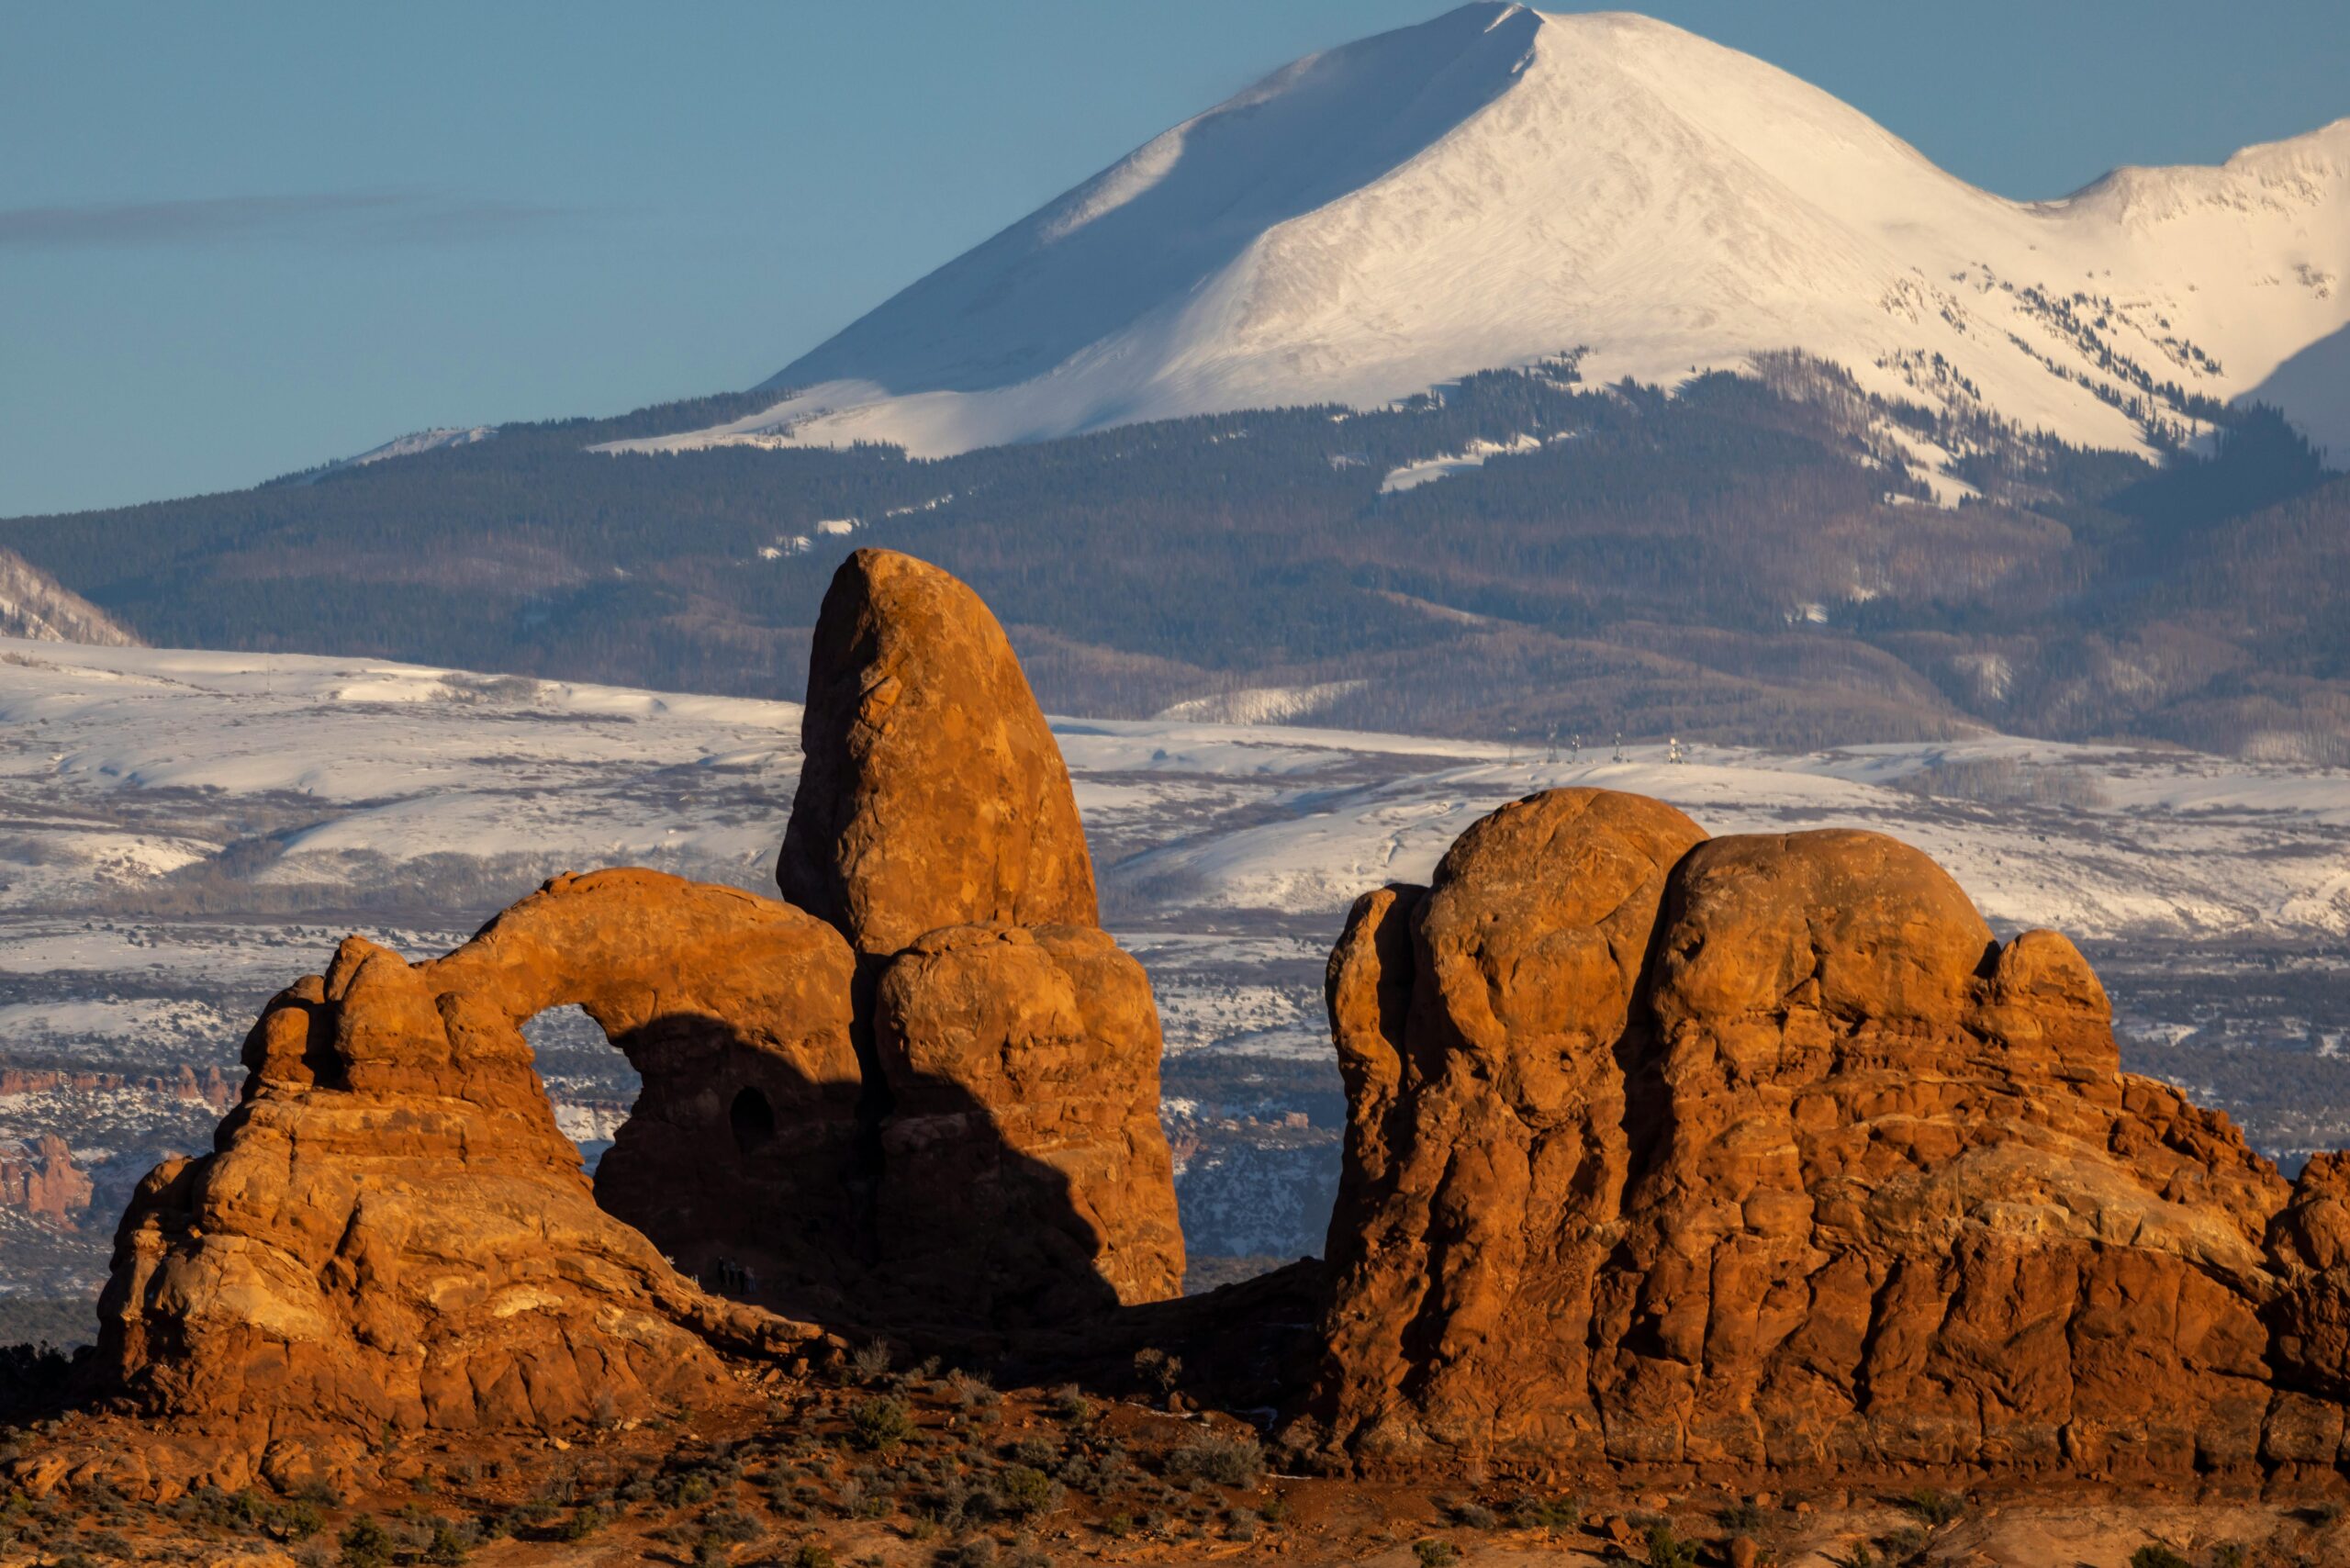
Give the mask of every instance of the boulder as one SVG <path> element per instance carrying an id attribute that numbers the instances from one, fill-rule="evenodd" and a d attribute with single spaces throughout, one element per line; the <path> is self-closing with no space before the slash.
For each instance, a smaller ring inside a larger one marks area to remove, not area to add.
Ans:
<path id="1" fill-rule="evenodd" d="M 1149 983 L 1138 964 L 1095 927 L 951 925 L 922 936 L 890 964 L 879 980 L 875 1010 L 877 1053 L 893 1106 L 881 1129 L 881 1183 L 876 1230 L 892 1281 L 923 1313 L 1009 1327 L 1058 1324 L 1118 1305 L 1179 1295 L 1185 1268 L 1169 1149 L 1158 1117 L 1160 1033 Z"/>
<path id="2" fill-rule="evenodd" d="M 643 1233 L 599 1206 L 536 1076 L 520 1025 L 547 1006 L 585 1006 L 643 1067 L 660 1135 L 621 1139 L 638 1159 L 631 1192 L 658 1187 L 650 1160 L 662 1146 L 698 1151 L 666 1172 L 677 1190 L 644 1198 L 648 1226 L 674 1227 L 682 1244 L 725 1232 L 730 1215 L 713 1202 L 748 1193 L 747 1215 L 775 1222 L 755 1157 L 714 1176 L 697 1162 L 729 1166 L 729 1094 L 752 1087 L 814 1124 L 851 1130 L 856 1064 L 845 1035 L 850 954 L 828 926 L 774 902 L 643 871 L 621 871 L 554 881 L 446 958 L 418 965 L 357 936 L 341 943 L 325 974 L 302 980 L 271 1002 L 246 1042 L 246 1085 L 205 1159 L 170 1161 L 145 1179 L 123 1218 L 101 1307 L 100 1361 L 118 1391 L 151 1412 L 199 1418 L 207 1433 L 249 1461 L 267 1444 L 390 1428 L 554 1428 L 700 1397 L 725 1375 L 719 1350 L 790 1350 L 815 1337 L 806 1326 L 703 1293 Z"/>
<path id="3" fill-rule="evenodd" d="M 1659 802 L 1560 790 L 1507 807 L 1463 834 L 1427 890 L 1388 890 L 1360 902 L 1331 962 L 1331 1018 L 1354 1119 L 1330 1253 L 1336 1271 L 1327 1358 L 1310 1407 L 1347 1459 L 1364 1468 L 1472 1460 L 1705 1475 L 1970 1473 L 2251 1478 L 2286 1462 L 2333 1462 L 2343 1424 L 2322 1418 L 2345 1358 L 2344 1179 L 2317 1162 L 2299 1196 L 2227 1122 L 2165 1085 L 2121 1073 L 2104 991 L 2070 942 L 2042 931 L 1999 945 L 1958 886 L 1925 856 L 1881 834 L 1838 831 L 1709 839 Z"/>
<path id="4" fill-rule="evenodd" d="M 823 599 L 815 633 L 802 727 L 803 766 L 777 871 L 786 899 L 839 926 L 861 954 L 890 955 L 939 926 L 972 924 L 1097 924 L 1094 878 L 1065 764 L 1001 626 L 972 589 L 941 569 L 893 551 L 857 550 L 840 566 Z"/>

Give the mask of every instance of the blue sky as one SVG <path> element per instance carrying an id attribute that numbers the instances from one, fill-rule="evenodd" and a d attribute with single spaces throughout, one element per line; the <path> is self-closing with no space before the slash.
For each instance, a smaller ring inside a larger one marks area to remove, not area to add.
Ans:
<path id="1" fill-rule="evenodd" d="M 757 382 L 883 297 L 1155 134 L 1296 54 L 1436 14 L 1442 0 L 805 0 L 767 5 L 191 6 L 0 2 L 0 517 L 236 487 L 427 426 L 599 413 Z M 1774 62 L 1854 103 L 1955 174 L 2014 197 L 2060 196 L 2118 162 L 2203 162 L 2350 114 L 2350 28 L 2342 0 L 1656 0 L 1650 12 Z"/>

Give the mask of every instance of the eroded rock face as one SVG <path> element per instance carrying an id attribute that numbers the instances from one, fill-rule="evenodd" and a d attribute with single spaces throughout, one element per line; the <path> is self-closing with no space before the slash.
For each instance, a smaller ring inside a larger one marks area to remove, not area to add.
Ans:
<path id="1" fill-rule="evenodd" d="M 846 1025 L 849 953 L 829 927 L 774 902 L 643 871 L 557 879 L 446 958 L 417 965 L 357 937 L 344 941 L 325 975 L 303 979 L 272 1002 L 246 1042 L 247 1081 L 208 1158 L 168 1163 L 145 1179 L 124 1218 L 101 1311 L 100 1357 L 121 1389 L 150 1410 L 202 1417 L 229 1482 L 271 1444 L 394 1428 L 553 1428 L 694 1397 L 724 1373 L 714 1346 L 787 1349 L 813 1336 L 805 1326 L 703 1294 L 640 1231 L 599 1206 L 536 1077 L 520 1024 L 549 1005 L 581 1002 L 657 1078 L 757 1086 L 821 1119 L 855 1090 Z M 683 1170 L 655 1216 L 688 1229 L 712 1225 L 713 1185 Z M 672 1089 L 655 1121 L 679 1136 L 712 1112 Z"/>
<path id="2" fill-rule="evenodd" d="M 1470 828 L 1441 861 L 1429 889 L 1383 889 L 1357 902 L 1328 972 L 1332 1018 L 1351 1107 L 1347 1159 L 1326 1252 L 1336 1271 L 1336 1305 L 1329 1321 L 1332 1414 L 1348 1440 L 1371 1450 L 1409 1452 L 1430 1443 L 1482 1448 L 1519 1422 L 1532 1440 L 1562 1441 L 1592 1421 L 1584 1339 L 1595 1274 L 1613 1240 L 1615 1212 L 1628 1166 L 1618 1062 L 1667 873 L 1703 830 L 1662 802 L 1609 791 L 1567 789 L 1513 802 Z"/>
<path id="3" fill-rule="evenodd" d="M 1624 1206 L 1623 1269 L 1602 1292 L 1602 1338 L 1615 1351 L 1596 1379 L 1613 1458 L 1796 1467 L 1932 1464 L 2129 1475 L 2220 1470 L 2255 1463 L 2269 1379 L 2258 1305 L 2270 1288 L 2262 1238 L 2288 1187 L 2221 1117 L 2198 1110 L 2169 1086 L 2121 1074 L 2104 992 L 2068 941 L 2039 931 L 1999 948 L 1956 884 L 1920 853 L 1873 834 L 1830 832 L 1717 840 L 1694 852 L 1674 874 L 1651 991 L 1660 1043 L 1628 1086 L 1662 1112 Z"/>
<path id="4" fill-rule="evenodd" d="M 1391 889 L 1360 902 L 1331 964 L 1332 1019 L 1356 1121 L 1330 1255 L 1340 1267 L 1316 1413 L 1360 1463 L 1490 1455 L 1546 1467 L 1595 1462 L 1710 1475 L 1950 1470 L 2109 1477 L 2244 1474 L 2336 1462 L 2350 1245 L 2339 1170 L 2318 1161 L 2297 1195 L 2221 1116 L 2120 1069 L 2104 991 L 2068 941 L 2037 931 L 1999 946 L 1956 884 L 1921 854 L 1875 834 L 1832 832 L 1711 839 L 1658 803 L 1562 791 L 1509 807 L 1465 834 L 1427 890 Z"/>
<path id="5" fill-rule="evenodd" d="M 893 1317 L 1002 1328 L 1064 1322 L 1104 1307 L 1178 1294 L 1184 1271 L 1169 1149 L 1158 1118 L 1159 1028 L 1147 977 L 1099 927 L 1091 866 L 1065 764 L 1002 631 L 971 589 L 940 569 L 890 551 L 860 550 L 838 570 L 816 629 L 803 730 L 803 767 L 778 870 L 788 897 L 838 924 L 860 955 L 859 1023 L 877 1155 L 871 1230 L 876 1287 Z"/>
<path id="6" fill-rule="evenodd" d="M 0 1208 L 13 1209 L 62 1229 L 74 1229 L 81 1214 L 90 1206 L 94 1190 L 90 1177 L 73 1164 L 71 1148 L 63 1137 L 45 1132 L 18 1156 L 0 1155 Z"/>
<path id="7" fill-rule="evenodd" d="M 1169 1151 L 1158 1117 L 1160 1032 L 1149 982 L 1138 964 L 1095 927 L 957 925 L 925 934 L 889 965 L 879 982 L 874 1014 L 878 1056 L 893 1103 L 882 1130 L 882 1179 L 877 1228 L 894 1280 L 913 1299 L 946 1316 L 1011 1327 L 1058 1324 L 1117 1305 L 1158 1300 L 1181 1294 L 1184 1265 Z"/>
<path id="8" fill-rule="evenodd" d="M 803 769 L 777 871 L 786 899 L 839 926 L 861 953 L 891 955 L 939 926 L 971 924 L 1097 924 L 1094 879 L 1066 767 L 1002 630 L 975 593 L 949 573 L 896 552 L 865 548 L 845 561 L 825 595 L 815 633 L 802 729 Z"/>

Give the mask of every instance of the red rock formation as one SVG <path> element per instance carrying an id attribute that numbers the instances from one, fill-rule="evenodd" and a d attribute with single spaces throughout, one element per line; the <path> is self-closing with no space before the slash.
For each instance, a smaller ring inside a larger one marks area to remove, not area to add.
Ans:
<path id="1" fill-rule="evenodd" d="M 845 566 L 827 599 L 811 678 L 806 766 L 780 867 L 784 885 L 824 914 L 641 870 L 559 878 L 443 958 L 415 966 L 358 939 L 271 1005 L 246 1047 L 250 1077 L 209 1157 L 151 1174 L 125 1216 L 102 1312 L 101 1360 L 133 1400 L 220 1438 L 224 1484 L 263 1442 L 406 1427 L 543 1428 L 691 1395 L 722 1374 L 716 1346 L 797 1345 L 815 1330 L 705 1294 L 672 1260 L 743 1294 L 850 1326 L 1055 1327 L 1108 1306 L 1177 1294 L 1183 1265 L 1169 1152 L 1157 1118 L 1159 1031 L 1147 978 L 1094 924 L 1092 877 L 1065 767 L 999 627 L 961 583 L 909 558 L 867 550 Z M 532 1070 L 522 1024 L 559 1004 L 579 1004 L 640 1070 L 643 1090 L 589 1188 Z"/>
<path id="2" fill-rule="evenodd" d="M 76 1228 L 79 1216 L 89 1207 L 94 1191 L 89 1176 L 74 1167 L 66 1139 L 54 1134 L 42 1134 L 23 1158 L 0 1157 L 0 1208 L 15 1209 L 66 1231 Z"/>
<path id="3" fill-rule="evenodd" d="M 970 588 L 938 568 L 885 550 L 855 553 L 830 585 L 816 633 L 803 727 L 804 765 L 778 870 L 788 897 L 834 922 L 856 947 L 874 996 L 865 1046 L 878 1159 L 872 1246 L 888 1292 L 921 1316 L 1002 1326 L 1061 1319 L 1103 1305 L 1177 1294 L 1183 1268 L 1169 1151 L 1157 1115 L 1159 1031 L 1147 976 L 1098 929 L 1092 870 L 1066 767 L 1002 629 Z"/>
<path id="4" fill-rule="evenodd" d="M 854 1155 L 862 1078 L 850 1037 L 853 956 L 834 930 L 785 903 L 645 871 L 606 871 L 558 879 L 498 916 L 464 947 L 430 966 L 431 986 L 487 999 L 514 1026 L 554 1006 L 578 1002 L 638 1070 L 643 1087 L 594 1178 L 598 1204 L 647 1236 L 681 1268 L 714 1283 L 722 1260 L 750 1271 L 762 1299 L 799 1316 L 839 1310 L 855 1269 L 854 1218 L 843 1195 Z"/>
<path id="5" fill-rule="evenodd" d="M 1346 1159 L 1328 1251 L 1337 1279 L 1329 1351 L 1343 1390 L 1333 1411 L 1348 1440 L 1371 1450 L 1410 1450 L 1432 1442 L 1482 1450 L 1513 1415 L 1546 1442 L 1592 1424 L 1583 1327 L 1628 1164 L 1622 1075 L 1615 1054 L 1626 1032 L 1667 873 L 1703 831 L 1662 802 L 1606 791 L 1570 789 L 1507 805 L 1468 830 L 1439 864 L 1429 890 L 1387 889 L 1359 901 L 1330 969 L 1331 1017 L 1351 1104 Z"/>
<path id="6" fill-rule="evenodd" d="M 1139 965 L 1097 928 L 969 925 L 935 930 L 919 939 L 883 972 L 875 1006 L 878 1055 L 893 1103 L 883 1126 L 878 1232 L 894 1277 L 927 1309 L 1006 1327 L 1056 1323 L 1113 1305 L 1157 1300 L 1181 1294 L 1184 1264 L 1169 1148 L 1158 1120 L 1160 1035 L 1150 987 Z"/>
<path id="7" fill-rule="evenodd" d="M 645 1236 L 599 1208 L 533 1070 L 519 1025 L 544 1006 L 579 1002 L 658 1073 L 670 1051 L 721 1089 L 706 1103 L 680 1094 L 666 1110 L 673 1123 L 699 1114 L 705 1154 L 727 1148 L 723 1090 L 738 1081 L 800 1096 L 815 1116 L 854 1080 L 845 1027 L 848 953 L 829 929 L 784 905 L 647 872 L 610 872 L 553 882 L 445 959 L 417 965 L 355 937 L 342 944 L 326 975 L 302 980 L 274 1001 L 247 1041 L 245 1092 L 205 1159 L 170 1162 L 144 1181 L 123 1220 L 101 1313 L 101 1356 L 121 1388 L 150 1409 L 196 1418 L 217 1448 L 214 1473 L 234 1482 L 270 1444 L 317 1439 L 343 1444 L 382 1428 L 547 1427 L 697 1395 L 724 1374 L 712 1345 L 789 1347 L 813 1331 L 707 1295 L 673 1270 Z M 714 1226 L 686 1170 L 687 1194 L 664 1213 Z M 148 1467 L 161 1473 L 179 1462 L 159 1452 Z M 809 1012 L 778 1015 L 779 997 Z"/>
<path id="8" fill-rule="evenodd" d="M 129 1076 L 113 1072 L 71 1071 L 14 1068 L 0 1069 L 0 1097 L 55 1092 L 62 1090 L 80 1093 L 118 1092 L 127 1089 L 191 1101 L 199 1100 L 223 1112 L 236 1100 L 236 1088 L 217 1065 L 207 1065 L 200 1074 L 193 1066 L 185 1064 L 170 1078 L 154 1075 Z"/>
<path id="9" fill-rule="evenodd" d="M 1002 629 L 973 590 L 943 570 L 895 552 L 865 548 L 845 561 L 825 595 L 815 634 L 802 730 L 803 767 L 777 873 L 787 900 L 839 925 L 860 952 L 886 956 L 942 925 L 988 923 L 1093 925 L 1098 920 L 1092 870 L 1065 765 Z"/>
<path id="10" fill-rule="evenodd" d="M 1657 1126 L 1624 1204 L 1623 1269 L 1603 1293 L 1601 1336 L 1616 1351 L 1595 1380 L 1603 1406 L 1633 1416 L 1606 1445 L 1616 1458 L 1801 1467 L 1930 1464 L 2126 1475 L 2223 1471 L 2255 1463 L 2268 1391 L 2259 1304 L 2271 1289 L 2262 1237 L 2288 1188 L 2221 1117 L 2196 1109 L 2170 1086 L 2121 1073 L 2104 991 L 2068 941 L 2039 931 L 1999 948 L 1961 890 L 1922 854 L 1874 834 L 1831 832 L 1716 840 L 1676 870 L 1651 996 L 1660 1038 L 1631 1091 L 1657 1105 Z"/>
<path id="11" fill-rule="evenodd" d="M 2163 1084 L 2121 1073 L 2104 992 L 2069 942 L 2041 931 L 1999 946 L 1954 883 L 1921 854 L 1874 834 L 1830 832 L 1710 840 L 1657 803 L 1569 791 L 1518 803 L 1470 830 L 1428 891 L 1393 889 L 1360 902 L 1331 965 L 1332 1015 L 1355 1118 L 1331 1252 L 1338 1276 L 1315 1412 L 1358 1463 L 1491 1457 L 1539 1467 L 1600 1462 L 1680 1474 L 1888 1473 L 1920 1468 L 2021 1475 L 2248 1477 L 2339 1456 L 2350 1238 L 2340 1169 L 2317 1161 L 2296 1194 L 2226 1122 Z"/>

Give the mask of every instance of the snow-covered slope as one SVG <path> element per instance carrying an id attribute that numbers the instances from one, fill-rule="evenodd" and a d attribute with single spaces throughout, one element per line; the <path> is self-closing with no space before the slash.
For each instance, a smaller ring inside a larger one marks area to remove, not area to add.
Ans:
<path id="1" fill-rule="evenodd" d="M 1489 810 L 1536 790 L 1580 783 L 1653 794 L 1683 807 L 1715 833 L 1864 824 L 1919 845 L 1949 867 L 1995 923 L 2053 925 L 2085 936 L 2350 934 L 2350 769 L 2230 760 L 2188 752 L 1985 737 L 1797 755 L 1718 747 L 1628 749 L 1623 759 L 1550 756 L 1494 743 L 1162 716 L 1146 721 L 1054 720 L 1107 890 L 1125 912 L 1224 925 L 1237 913 L 1304 917 L 1324 942 L 1353 897 L 1389 879 L 1425 878 L 1450 840 Z M 798 704 L 480 675 L 365 658 L 78 646 L 0 640 L 0 946 L 9 913 L 71 907 L 95 884 L 133 886 L 223 855 L 255 886 L 312 884 L 464 861 L 507 868 L 521 887 L 558 869 L 636 862 L 764 889 L 799 771 Z M 1919 781 L 1956 773 L 2002 803 L 1921 792 Z M 275 826 L 232 854 L 222 834 Z"/>
<path id="2" fill-rule="evenodd" d="M 471 444 L 494 438 L 499 432 L 497 426 L 480 425 L 466 427 L 435 427 L 406 434 L 358 454 L 292 476 L 286 482 L 300 485 L 312 484 L 329 475 L 388 460 Z"/>
<path id="3" fill-rule="evenodd" d="M 0 548 L 0 637 L 28 638 L 38 641 L 80 643 L 104 646 L 136 646 L 140 640 L 94 605 L 70 590 L 13 552 Z"/>
<path id="4" fill-rule="evenodd" d="M 2265 391 L 2337 452 L 2350 452 L 2350 377 L 2278 369 L 2350 323 L 2350 119 L 2205 167 L 2120 170 L 2062 202 L 2018 203 L 1970 187 L 1848 106 L 1774 66 L 1632 14 L 1546 15 L 1514 5 L 1482 4 L 1294 62 L 1226 103 L 1159 136 L 1106 172 L 915 284 L 777 375 L 778 404 L 729 426 L 626 444 L 641 448 L 889 441 L 928 455 L 1155 418 L 1323 400 L 1372 406 L 1470 373 L 1586 347 L 1585 378 L 1677 382 L 1696 366 L 1739 368 L 1756 352 L 1796 348 L 1845 364 L 1868 388 L 1920 400 L 1975 405 L 2085 443 L 2136 445 L 2149 416 L 2177 422 L 2185 398 Z"/>

